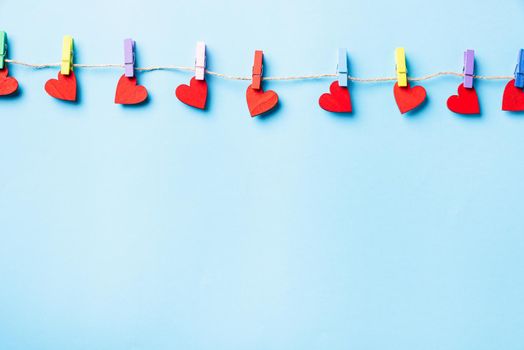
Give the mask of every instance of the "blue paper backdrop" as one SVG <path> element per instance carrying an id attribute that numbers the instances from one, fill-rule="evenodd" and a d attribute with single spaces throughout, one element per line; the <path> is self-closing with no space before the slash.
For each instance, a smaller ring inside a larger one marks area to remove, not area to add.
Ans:
<path id="1" fill-rule="evenodd" d="M 210 97 L 208 112 L 195 111 L 175 100 L 174 87 L 189 80 L 190 73 L 168 71 L 139 74 L 139 81 L 151 91 L 148 105 L 127 109 L 112 103 L 119 70 L 77 70 L 82 99 L 76 106 L 50 99 L 43 91 L 45 80 L 56 76 L 56 69 L 34 70 L 12 65 L 11 72 L 21 83 L 21 95 L 0 101 L 0 349 L 5 350 L 162 350 L 310 349 L 401 350 L 437 349 L 520 350 L 524 343 L 524 212 L 524 116 L 500 111 L 504 81 L 476 83 L 483 112 L 480 118 L 457 117 L 447 110 L 444 103 L 461 81 L 449 76 L 424 83 L 430 99 L 421 111 L 406 117 L 399 115 L 392 94 L 392 83 L 351 85 L 355 114 L 341 117 L 320 110 L 317 96 L 328 90 L 330 80 L 266 83 L 282 98 L 279 111 L 264 119 L 250 119 L 244 99 L 246 83 L 209 77 Z M 350 74 L 363 77 L 394 75 L 394 47 L 405 46 L 412 77 L 444 70 L 461 71 L 463 50 L 476 48 L 478 73 L 512 75 L 522 40 L 523 1 L 346 1 L 237 0 L 205 1 L 92 1 L 84 2 L 3 0 L 0 4 L 0 27 L 9 33 L 11 58 L 34 62 L 59 62 L 63 34 L 74 35 L 78 63 L 122 63 L 122 39 L 132 36 L 137 42 L 139 65 L 168 64 L 193 65 L 195 41 L 207 41 L 210 70 L 249 76 L 255 49 L 265 49 L 265 73 L 271 76 L 335 72 L 337 47 L 348 46 Z"/>

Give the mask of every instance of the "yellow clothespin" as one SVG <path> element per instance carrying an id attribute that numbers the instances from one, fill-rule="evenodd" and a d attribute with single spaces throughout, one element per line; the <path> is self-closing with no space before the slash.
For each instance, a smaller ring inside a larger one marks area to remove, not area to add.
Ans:
<path id="1" fill-rule="evenodd" d="M 408 83 L 407 78 L 407 68 L 406 61 L 405 52 L 404 48 L 396 48 L 395 53 L 396 69 L 398 84 L 399 87 L 407 87 Z"/>
<path id="2" fill-rule="evenodd" d="M 66 76 L 70 74 L 70 73 L 73 68 L 73 40 L 72 36 L 66 35 L 63 39 L 62 53 L 61 70 L 61 74 Z"/>

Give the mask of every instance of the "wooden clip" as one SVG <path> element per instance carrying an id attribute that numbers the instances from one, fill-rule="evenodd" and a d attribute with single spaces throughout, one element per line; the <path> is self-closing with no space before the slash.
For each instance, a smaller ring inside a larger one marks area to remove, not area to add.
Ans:
<path id="1" fill-rule="evenodd" d="M 469 89 L 473 88 L 474 72 L 474 50 L 466 50 L 464 53 L 464 66 L 463 70 L 464 74 L 464 87 Z"/>
<path id="2" fill-rule="evenodd" d="M 251 87 L 256 90 L 260 89 L 261 88 L 261 84 L 263 72 L 263 51 L 259 50 L 255 50 L 254 64 L 252 70 L 252 82 Z"/>
<path id="3" fill-rule="evenodd" d="M 204 42 L 197 42 L 196 50 L 195 67 L 195 79 L 198 80 L 205 80 L 206 58 L 206 46 Z"/>
<path id="4" fill-rule="evenodd" d="M 67 35 L 63 37 L 62 55 L 61 66 L 61 74 L 67 76 L 70 74 L 73 69 L 73 58 L 74 42 L 72 36 Z"/>
<path id="5" fill-rule="evenodd" d="M 348 85 L 348 75 L 347 54 L 347 49 L 345 48 L 339 48 L 338 53 L 338 62 L 337 69 L 338 79 L 338 83 L 340 87 L 347 87 Z"/>
<path id="6" fill-rule="evenodd" d="M 396 69 L 398 85 L 400 87 L 407 87 L 408 83 L 407 78 L 407 69 L 405 52 L 404 48 L 396 48 L 395 53 Z"/>
<path id="7" fill-rule="evenodd" d="M 7 56 L 7 36 L 6 32 L 2 31 L 0 31 L 0 70 L 3 69 L 4 69 L 5 64 L 5 60 Z"/>
<path id="8" fill-rule="evenodd" d="M 124 61 L 125 69 L 125 76 L 128 77 L 134 77 L 135 57 L 135 41 L 132 39 L 125 39 L 124 42 L 124 53 L 125 63 Z"/>
<path id="9" fill-rule="evenodd" d="M 519 52 L 518 57 L 518 61 L 517 65 L 515 69 L 515 87 L 522 88 L 524 88 L 524 49 L 520 49 Z"/>

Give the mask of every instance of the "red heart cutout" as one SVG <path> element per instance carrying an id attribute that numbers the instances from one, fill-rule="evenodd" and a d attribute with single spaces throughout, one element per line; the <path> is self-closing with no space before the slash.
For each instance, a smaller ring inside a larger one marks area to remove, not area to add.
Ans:
<path id="1" fill-rule="evenodd" d="M 341 113 L 348 113 L 352 112 L 352 107 L 350 95 L 349 91 L 347 87 L 340 87 L 338 81 L 334 81 L 330 86 L 330 93 L 325 93 L 320 96 L 319 100 L 319 104 L 321 108 L 325 110 L 330 112 Z"/>
<path id="2" fill-rule="evenodd" d="M 207 84 L 205 80 L 197 80 L 194 76 L 190 82 L 190 86 L 183 84 L 178 86 L 175 92 L 177 98 L 182 102 L 190 106 L 200 109 L 205 109 L 206 102 L 207 96 Z"/>
<path id="3" fill-rule="evenodd" d="M 115 98 L 115 104 L 129 105 L 138 104 L 143 102 L 147 99 L 148 95 L 147 89 L 143 86 L 137 85 L 137 81 L 136 77 L 126 77 L 124 73 L 120 78 L 117 86 Z"/>
<path id="4" fill-rule="evenodd" d="M 278 102 L 278 96 L 273 90 L 264 91 L 261 89 L 253 89 L 250 85 L 247 89 L 246 94 L 246 98 L 249 110 L 252 117 L 258 116 L 267 112 L 274 108 Z"/>
<path id="5" fill-rule="evenodd" d="M 75 74 L 72 70 L 69 75 L 62 75 L 60 71 L 58 74 L 58 79 L 51 79 L 46 82 L 45 86 L 45 90 L 49 95 L 53 97 L 61 100 L 72 101 L 76 101 L 76 96 L 77 86 Z"/>
<path id="6" fill-rule="evenodd" d="M 480 108 L 477 94 L 474 88 L 466 89 L 463 84 L 460 84 L 458 88 L 458 95 L 453 95 L 448 98 L 447 103 L 448 108 L 453 112 L 460 114 L 480 114 Z"/>
<path id="7" fill-rule="evenodd" d="M 6 64 L 2 70 L 0 70 L 0 96 L 4 96 L 9 95 L 17 91 L 18 87 L 18 83 L 16 79 L 12 77 L 8 77 L 8 69 Z"/>
<path id="8" fill-rule="evenodd" d="M 411 88 L 409 84 L 405 87 L 399 87 L 397 82 L 394 86 L 394 95 L 396 102 L 401 114 L 404 114 L 418 107 L 425 101 L 426 97 L 426 91 L 424 87 L 420 86 L 416 86 Z"/>
<path id="9" fill-rule="evenodd" d="M 502 110 L 507 111 L 524 111 L 524 90 L 515 86 L 515 81 L 514 79 L 510 81 L 506 85 L 503 96 Z"/>

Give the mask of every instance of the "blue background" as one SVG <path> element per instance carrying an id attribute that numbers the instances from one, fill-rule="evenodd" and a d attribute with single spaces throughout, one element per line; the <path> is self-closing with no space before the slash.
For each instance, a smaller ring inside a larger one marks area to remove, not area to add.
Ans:
<path id="1" fill-rule="evenodd" d="M 149 88 L 150 103 L 131 109 L 113 104 L 114 90 L 122 70 L 77 70 L 82 99 L 76 106 L 55 100 L 42 91 L 46 80 L 56 76 L 57 69 L 34 70 L 11 65 L 11 74 L 20 80 L 21 95 L 0 100 L 0 349 L 10 350 L 175 349 L 282 349 L 453 350 L 522 349 L 524 342 L 524 220 L 522 202 L 524 194 L 524 116 L 500 111 L 504 81 L 476 82 L 483 113 L 478 118 L 456 116 L 446 109 L 445 99 L 455 92 L 461 78 L 446 77 L 424 82 L 430 99 L 420 112 L 401 117 L 393 100 L 391 83 L 351 85 L 355 114 L 342 117 L 322 111 L 317 104 L 318 96 L 327 90 L 331 79 L 305 82 L 268 82 L 264 86 L 280 93 L 280 109 L 266 118 L 250 119 L 244 97 L 247 83 L 209 77 L 209 111 L 201 112 L 183 105 L 173 96 L 176 85 L 189 82 L 190 73 L 168 71 L 139 74 L 139 82 Z M 267 76 L 335 72 L 337 47 L 348 46 L 350 74 L 361 77 L 394 75 L 394 47 L 405 46 L 411 77 L 443 70 L 461 71 L 464 49 L 475 48 L 478 74 L 512 75 L 522 40 L 523 1 L 357 1 L 226 0 L 87 2 L 3 0 L 0 4 L 0 26 L 9 33 L 11 58 L 38 63 L 60 61 L 62 35 L 74 35 L 77 63 L 122 63 L 122 39 L 134 37 L 140 66 L 159 64 L 193 65 L 196 40 L 207 42 L 209 69 L 249 77 L 255 49 L 264 49 Z"/>

